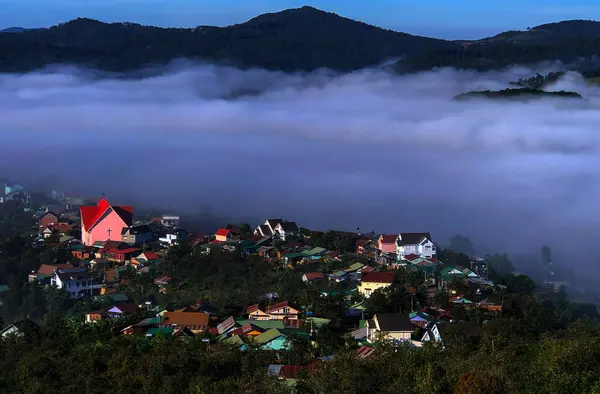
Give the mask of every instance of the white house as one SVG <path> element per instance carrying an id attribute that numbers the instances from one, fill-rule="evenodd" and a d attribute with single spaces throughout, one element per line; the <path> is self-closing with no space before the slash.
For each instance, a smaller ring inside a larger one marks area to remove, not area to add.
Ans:
<path id="1" fill-rule="evenodd" d="M 170 247 L 169 246 L 177 245 L 179 242 L 187 240 L 188 236 L 187 232 L 183 230 L 178 230 L 176 231 L 167 233 L 164 237 L 159 238 L 159 241 L 162 246 Z"/>
<path id="2" fill-rule="evenodd" d="M 436 251 L 435 246 L 432 241 L 430 233 L 400 233 L 396 240 L 396 254 L 398 260 L 406 260 L 406 256 L 412 255 L 428 259 L 436 259 Z"/>
<path id="3" fill-rule="evenodd" d="M 292 235 L 296 234 L 299 232 L 299 228 L 295 222 L 292 222 L 284 221 L 277 224 L 274 230 L 275 233 L 279 235 L 280 239 L 284 241 L 286 240 L 286 236 L 288 237 Z"/>
<path id="4" fill-rule="evenodd" d="M 70 297 L 75 298 L 82 296 L 90 296 L 99 292 L 101 285 L 98 280 L 91 278 L 85 268 L 74 268 L 70 269 L 59 269 L 55 270 L 51 279 L 51 285 L 55 286 L 60 289 L 63 289 L 69 293 Z"/>

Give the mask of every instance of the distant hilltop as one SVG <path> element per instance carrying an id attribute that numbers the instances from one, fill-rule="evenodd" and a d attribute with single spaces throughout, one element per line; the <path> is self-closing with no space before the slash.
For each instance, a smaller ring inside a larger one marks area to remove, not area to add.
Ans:
<path id="1" fill-rule="evenodd" d="M 588 59 L 600 53 L 600 22 L 576 20 L 541 25 L 522 31 L 510 31 L 480 40 L 464 40 L 452 41 L 412 35 L 381 28 L 310 7 L 303 7 L 260 15 L 243 23 L 224 27 L 200 26 L 193 28 L 165 28 L 128 23 L 108 23 L 86 18 L 80 18 L 48 28 L 30 29 L 15 27 L 3 30 L 6 34 L 0 34 L 0 46 L 5 60 L 0 65 L 0 72 L 27 72 L 52 64 L 62 63 L 116 72 L 134 71 L 150 66 L 160 66 L 180 58 L 244 67 L 256 67 L 287 72 L 315 70 L 325 68 L 344 72 L 382 65 L 392 59 L 402 59 L 388 67 L 399 73 L 429 70 L 438 67 L 450 67 L 483 71 L 502 68 L 515 64 L 527 65 L 549 60 L 558 60 L 568 63 L 577 63 L 576 70 L 592 76 L 599 76 L 595 62 L 582 63 L 581 59 Z"/>
<path id="2" fill-rule="evenodd" d="M 546 91 L 538 89 L 528 88 L 520 88 L 516 89 L 507 89 L 496 91 L 492 91 L 488 90 L 484 91 L 473 91 L 460 94 L 454 97 L 455 100 L 460 101 L 479 98 L 496 99 L 525 99 L 551 97 L 566 98 L 571 98 L 581 99 L 582 97 L 579 93 L 564 91 Z"/>

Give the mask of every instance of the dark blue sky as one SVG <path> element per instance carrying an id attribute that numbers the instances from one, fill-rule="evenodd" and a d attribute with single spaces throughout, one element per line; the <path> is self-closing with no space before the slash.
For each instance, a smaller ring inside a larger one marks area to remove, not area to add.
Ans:
<path id="1" fill-rule="evenodd" d="M 49 26 L 81 16 L 108 21 L 126 21 L 163 26 L 227 25 L 242 22 L 258 14 L 309 5 L 355 19 L 383 27 L 415 34 L 448 38 L 479 38 L 510 29 L 520 29 L 548 22 L 569 19 L 600 19 L 600 3 L 596 0 L 504 0 L 500 1 L 482 0 L 374 0 L 368 1 L 356 0 L 201 0 L 22 0 L 0 0 L 0 29 L 12 26 L 39 27 Z"/>

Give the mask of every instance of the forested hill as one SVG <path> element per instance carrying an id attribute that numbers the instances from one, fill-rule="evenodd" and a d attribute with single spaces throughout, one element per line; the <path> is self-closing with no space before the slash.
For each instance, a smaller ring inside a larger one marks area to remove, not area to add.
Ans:
<path id="1" fill-rule="evenodd" d="M 573 20 L 541 25 L 524 31 L 509 31 L 486 39 L 471 41 L 461 41 L 461 46 L 457 48 L 427 49 L 420 53 L 403 58 L 394 67 L 399 72 L 410 72 L 428 70 L 434 67 L 451 67 L 484 71 L 493 69 L 497 69 L 516 64 L 524 65 L 542 62 L 559 60 L 568 63 L 578 63 L 573 68 L 590 76 L 596 76 L 597 62 L 581 60 L 597 56 L 600 52 L 600 22 L 579 20 Z"/>
<path id="2" fill-rule="evenodd" d="M 312 70 L 325 67 L 345 71 L 354 70 L 378 64 L 388 59 L 408 55 L 427 49 L 435 50 L 457 48 L 458 44 L 447 41 L 410 35 L 383 29 L 309 7 L 304 7 L 259 16 L 244 23 L 225 27 L 200 26 L 192 29 L 176 28 L 163 28 L 127 23 L 105 23 L 94 20 L 81 18 L 46 29 L 37 29 L 13 33 L 0 34 L 0 72 L 18 72 L 30 70 L 54 63 L 66 63 L 89 66 L 112 71 L 134 70 L 148 65 L 163 64 L 177 58 L 187 58 L 221 62 L 244 67 L 261 67 L 283 71 Z"/>
<path id="3" fill-rule="evenodd" d="M 258 16 L 244 23 L 224 27 L 200 26 L 193 28 L 164 28 L 128 23 L 105 23 L 91 19 L 79 18 L 50 28 L 36 29 L 9 28 L 0 34 L 0 72 L 24 72 L 59 63 L 86 66 L 109 71 L 132 71 L 148 66 L 163 65 L 175 59 L 186 58 L 245 67 L 261 67 L 273 70 L 292 71 L 326 68 L 342 71 L 349 71 L 377 65 L 387 60 L 401 58 L 394 67 L 397 72 L 409 72 L 427 70 L 436 67 L 450 67 L 486 70 L 501 68 L 513 64 L 530 64 L 548 60 L 561 60 L 569 62 L 600 54 L 600 23 L 592 21 L 567 21 L 542 25 L 523 31 L 508 31 L 489 38 L 472 41 L 449 41 L 412 35 L 383 29 L 310 7 L 303 7 Z M 593 64 L 589 66 L 580 65 L 577 70 L 585 72 L 598 66 Z"/>

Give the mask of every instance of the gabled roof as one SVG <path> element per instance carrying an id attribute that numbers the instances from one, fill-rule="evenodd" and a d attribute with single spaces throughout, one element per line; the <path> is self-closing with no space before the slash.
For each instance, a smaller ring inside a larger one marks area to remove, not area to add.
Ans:
<path id="1" fill-rule="evenodd" d="M 256 342 L 260 343 L 261 344 L 265 344 L 281 336 L 285 335 L 278 330 L 279 329 L 274 328 L 266 331 L 255 337 Z"/>
<path id="2" fill-rule="evenodd" d="M 295 232 L 299 231 L 299 228 L 295 222 L 282 222 L 277 225 L 281 227 L 283 231 L 288 232 Z"/>
<path id="3" fill-rule="evenodd" d="M 233 317 L 229 317 L 229 318 L 217 325 L 217 328 L 218 334 L 222 334 L 227 331 L 234 327 L 235 327 L 236 323 Z"/>
<path id="4" fill-rule="evenodd" d="M 231 230 L 224 228 L 219 228 L 216 233 L 217 236 L 229 236 L 231 234 Z"/>
<path id="5" fill-rule="evenodd" d="M 398 235 L 396 234 L 382 234 L 379 239 L 383 244 L 395 244 L 398 237 Z"/>
<path id="6" fill-rule="evenodd" d="M 165 312 L 163 315 L 163 321 L 162 319 L 164 325 L 173 325 L 190 328 L 191 329 L 204 330 L 208 325 L 209 320 L 209 316 L 207 313 L 199 312 Z"/>
<path id="7" fill-rule="evenodd" d="M 160 258 L 156 252 L 144 252 L 142 253 L 135 258 L 139 259 L 143 259 L 142 258 L 148 261 L 151 261 L 160 260 Z"/>
<path id="8" fill-rule="evenodd" d="M 126 226 L 131 226 L 133 214 L 133 206 L 111 206 L 105 198 L 102 198 L 96 206 L 84 206 L 80 207 L 80 213 L 82 222 L 82 226 L 85 231 L 90 231 L 93 226 L 111 209 L 122 219 Z"/>
<path id="9" fill-rule="evenodd" d="M 361 282 L 381 283 L 392 284 L 395 276 L 394 272 L 368 272 L 363 274 L 361 278 Z"/>
<path id="10" fill-rule="evenodd" d="M 281 301 L 281 302 L 271 305 L 268 306 L 266 310 L 267 313 L 278 310 L 279 309 L 289 307 L 289 305 L 288 301 Z"/>
<path id="11" fill-rule="evenodd" d="M 55 270 L 58 269 L 69 269 L 74 267 L 70 264 L 56 264 L 52 265 L 42 264 L 38 270 L 36 274 L 41 275 L 52 276 Z"/>
<path id="12" fill-rule="evenodd" d="M 376 314 L 373 319 L 377 321 L 380 330 L 388 332 L 414 332 L 414 327 L 411 322 L 409 314 L 397 313 L 382 313 L 380 314 Z"/>
<path id="13" fill-rule="evenodd" d="M 464 335 L 469 338 L 475 338 L 480 336 L 480 325 L 476 322 L 452 322 L 450 323 L 438 324 L 436 325 L 440 334 L 442 338 L 450 333 L 458 333 Z"/>
<path id="14" fill-rule="evenodd" d="M 309 272 L 304 274 L 306 280 L 310 280 L 323 279 L 324 277 L 322 273 L 320 272 Z"/>
<path id="15" fill-rule="evenodd" d="M 431 240 L 431 236 L 429 232 L 425 232 L 423 233 L 400 233 L 398 239 L 398 245 L 416 245 L 426 240 Z"/>
<path id="16" fill-rule="evenodd" d="M 128 314 L 133 314 L 138 310 L 138 306 L 135 303 L 131 302 L 124 302 L 117 304 L 112 308 L 107 311 L 110 312 Z"/>

